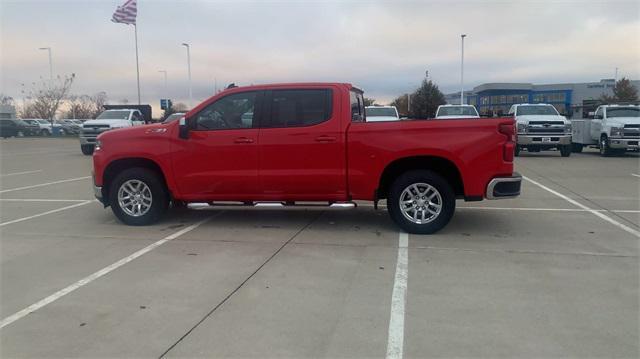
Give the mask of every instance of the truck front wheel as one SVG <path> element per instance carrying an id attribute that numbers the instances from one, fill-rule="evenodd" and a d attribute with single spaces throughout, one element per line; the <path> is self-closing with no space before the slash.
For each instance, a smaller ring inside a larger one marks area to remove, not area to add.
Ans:
<path id="1" fill-rule="evenodd" d="M 561 156 L 564 157 L 568 157 L 570 156 L 572 152 L 572 148 L 571 145 L 562 145 L 560 148 Z"/>
<path id="2" fill-rule="evenodd" d="M 92 155 L 94 151 L 94 145 L 81 145 L 81 150 L 84 155 Z"/>
<path id="3" fill-rule="evenodd" d="M 130 168 L 118 174 L 109 187 L 109 203 L 115 216 L 126 224 L 139 226 L 152 224 L 159 220 L 169 207 L 169 197 L 165 186 L 156 172 L 145 168 Z"/>
<path id="4" fill-rule="evenodd" d="M 599 145 L 600 153 L 601 156 L 610 156 L 612 155 L 612 151 L 610 147 L 609 146 L 609 141 L 607 137 L 608 136 L 602 135 L 604 136 L 601 136 Z"/>
<path id="5" fill-rule="evenodd" d="M 409 233 L 420 234 L 432 234 L 443 228 L 450 221 L 455 209 L 455 197 L 452 187 L 439 175 L 431 171 L 421 170 L 414 170 L 403 174 L 395 180 L 390 189 L 387 201 L 387 208 L 392 219 L 404 230 Z"/>

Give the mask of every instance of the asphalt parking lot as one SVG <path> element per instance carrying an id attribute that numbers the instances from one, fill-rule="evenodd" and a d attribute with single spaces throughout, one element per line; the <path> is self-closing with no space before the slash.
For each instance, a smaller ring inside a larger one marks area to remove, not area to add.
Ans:
<path id="1" fill-rule="evenodd" d="M 432 236 L 402 235 L 383 210 L 366 205 L 347 211 L 303 208 L 284 210 L 234 208 L 172 211 L 161 223 L 148 227 L 129 227 L 118 223 L 112 213 L 93 200 L 90 185 L 91 158 L 81 154 L 77 140 L 50 138 L 13 138 L 0 141 L 0 310 L 2 319 L 0 356 L 5 357 L 301 357 L 639 357 L 639 286 L 640 158 L 637 153 L 602 159 L 593 149 L 564 159 L 557 152 L 523 153 L 516 161 L 517 170 L 526 177 L 520 199 L 461 203 L 452 221 L 442 232 Z"/>

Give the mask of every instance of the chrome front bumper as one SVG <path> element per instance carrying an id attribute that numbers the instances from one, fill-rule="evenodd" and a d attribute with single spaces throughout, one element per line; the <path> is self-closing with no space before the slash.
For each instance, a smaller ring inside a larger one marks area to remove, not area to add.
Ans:
<path id="1" fill-rule="evenodd" d="M 517 134 L 517 145 L 521 146 L 532 145 L 552 146 L 557 145 L 571 145 L 571 135 L 561 134 L 549 134 L 541 135 L 539 134 L 533 135 Z M 543 139 L 549 139 L 546 141 Z"/>
<path id="2" fill-rule="evenodd" d="M 610 138 L 609 141 L 609 145 L 611 148 L 618 149 L 636 149 L 640 148 L 639 144 L 640 140 L 640 138 Z"/>
<path id="3" fill-rule="evenodd" d="M 485 197 L 490 200 L 512 198 L 516 197 L 520 195 L 521 187 L 522 177 L 518 172 L 514 172 L 512 176 L 508 177 L 497 177 L 492 179 L 487 186 Z"/>

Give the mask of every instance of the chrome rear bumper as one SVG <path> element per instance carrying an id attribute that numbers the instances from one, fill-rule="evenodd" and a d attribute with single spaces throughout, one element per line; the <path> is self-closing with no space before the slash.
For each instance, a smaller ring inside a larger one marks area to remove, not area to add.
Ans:
<path id="1" fill-rule="evenodd" d="M 521 187 L 522 177 L 518 172 L 514 172 L 512 176 L 508 177 L 497 177 L 492 179 L 487 186 L 485 197 L 490 200 L 512 198 L 516 197 L 520 195 Z"/>

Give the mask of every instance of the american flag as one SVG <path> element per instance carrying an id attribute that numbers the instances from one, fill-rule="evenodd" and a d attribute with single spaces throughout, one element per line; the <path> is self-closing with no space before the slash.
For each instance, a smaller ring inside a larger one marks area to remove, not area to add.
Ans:
<path id="1" fill-rule="evenodd" d="M 136 25 L 137 5 L 137 0 L 127 0 L 122 6 L 118 6 L 117 10 L 115 11 L 111 20 L 113 22 L 118 23 L 131 24 Z"/>

